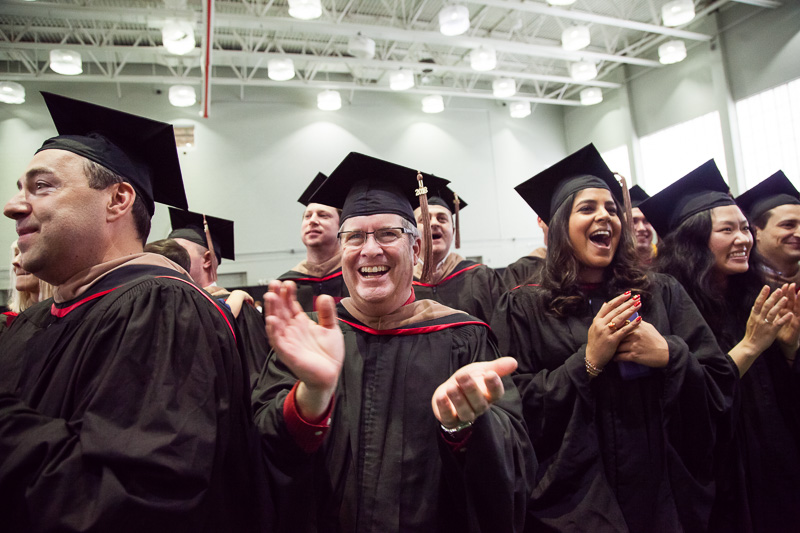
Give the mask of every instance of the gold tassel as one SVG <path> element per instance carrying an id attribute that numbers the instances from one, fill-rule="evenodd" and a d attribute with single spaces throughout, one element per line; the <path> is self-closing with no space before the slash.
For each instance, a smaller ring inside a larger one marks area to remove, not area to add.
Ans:
<path id="1" fill-rule="evenodd" d="M 430 224 L 430 217 L 427 198 L 428 189 L 424 186 L 422 173 L 418 171 L 417 178 L 419 187 L 415 192 L 418 197 L 421 211 L 421 216 L 423 223 L 423 234 L 422 238 L 423 256 L 423 267 L 421 277 L 422 283 L 430 283 L 433 268 L 432 261 L 432 236 Z"/>
<path id="2" fill-rule="evenodd" d="M 213 282 L 217 282 L 217 274 L 218 264 L 208 223 L 207 222 L 205 214 L 203 216 L 204 234 L 205 232 L 206 242 L 207 246 L 211 254 L 211 278 Z"/>
<path id="3" fill-rule="evenodd" d="M 623 198 L 623 206 L 625 213 L 625 220 L 633 236 L 634 226 L 632 218 L 632 204 L 626 178 L 622 175 L 614 171 L 614 176 L 618 178 L 622 186 Z"/>
<path id="4" fill-rule="evenodd" d="M 461 242 L 460 221 L 460 200 L 455 192 L 454 195 L 454 203 L 455 211 L 454 215 L 455 219 L 455 248 L 460 249 Z"/>

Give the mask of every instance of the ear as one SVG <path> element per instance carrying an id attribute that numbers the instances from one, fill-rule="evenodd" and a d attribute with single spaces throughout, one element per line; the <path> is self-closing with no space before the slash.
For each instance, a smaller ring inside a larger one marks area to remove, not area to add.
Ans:
<path id="1" fill-rule="evenodd" d="M 203 252 L 202 267 L 205 270 L 209 270 L 212 268 L 212 264 L 211 253 L 213 253 L 207 250 Z"/>
<path id="2" fill-rule="evenodd" d="M 412 245 L 412 250 L 413 256 L 412 265 L 415 266 L 419 263 L 419 259 L 421 247 L 421 239 L 417 237 L 414 241 Z"/>
<path id="3" fill-rule="evenodd" d="M 116 221 L 131 210 L 136 196 L 136 194 L 132 186 L 128 182 L 115 183 L 109 187 L 110 195 L 107 207 L 107 221 Z"/>

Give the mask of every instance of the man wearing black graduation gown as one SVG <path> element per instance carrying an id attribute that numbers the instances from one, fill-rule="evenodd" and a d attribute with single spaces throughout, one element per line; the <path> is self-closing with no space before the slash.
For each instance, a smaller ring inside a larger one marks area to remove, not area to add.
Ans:
<path id="1" fill-rule="evenodd" d="M 413 283 L 416 298 L 434 300 L 445 305 L 465 312 L 487 323 L 491 318 L 495 304 L 506 289 L 500 274 L 488 266 L 463 258 L 458 254 L 450 251 L 455 236 L 456 248 L 460 247 L 460 231 L 454 231 L 454 221 L 460 217 L 460 210 L 466 207 L 466 203 L 445 185 L 439 190 L 431 191 L 428 206 L 432 241 L 431 252 L 431 260 L 433 267 L 427 279 L 423 279 L 424 264 L 419 263 L 415 266 L 414 273 L 415 279 Z M 415 211 L 418 227 L 422 227 L 421 208 L 417 207 Z"/>
<path id="2" fill-rule="evenodd" d="M 321 294 L 331 295 L 336 302 L 349 295 L 342 276 L 341 261 L 341 253 L 337 237 L 340 220 L 340 210 L 320 203 L 313 203 L 308 200 L 328 177 L 324 174 L 319 172 L 312 182 L 306 189 L 298 200 L 305 208 L 301 225 L 301 239 L 307 251 L 306 259 L 279 277 L 281 281 L 293 281 L 297 287 L 297 300 L 306 312 L 314 312 L 316 299 Z"/>
<path id="3" fill-rule="evenodd" d="M 141 532 L 154 531 L 262 531 L 267 524 L 261 465 L 255 452 L 256 436 L 249 414 L 248 387 L 232 326 L 219 309 L 175 264 L 159 255 L 142 253 L 155 201 L 186 207 L 172 126 L 63 97 L 44 94 L 60 135 L 45 142 L 18 183 L 19 191 L 5 206 L 3 214 L 15 220 L 23 268 L 55 286 L 55 296 L 22 312 L 1 340 L 0 362 L 0 527 L 4 532 L 61 531 Z"/>
<path id="4" fill-rule="evenodd" d="M 517 364 L 509 358 L 499 358 L 490 329 L 478 319 L 428 300 L 415 300 L 410 281 L 420 245 L 409 197 L 417 186 L 416 171 L 352 152 L 336 169 L 318 194 L 323 204 L 343 207 L 342 243 L 344 276 L 351 296 L 335 306 L 331 296 L 318 297 L 317 324 L 296 306 L 293 283 L 272 281 L 266 303 L 268 331 L 276 353 L 271 354 L 253 396 L 256 419 L 278 497 L 277 507 L 278 531 L 423 532 L 520 531 L 533 460 L 521 420 L 519 398 L 508 375 Z"/>
<path id="5" fill-rule="evenodd" d="M 242 352 L 246 359 L 251 382 L 254 383 L 260 373 L 269 350 L 268 340 L 265 333 L 265 325 L 262 313 L 256 309 L 250 295 L 240 290 L 232 293 L 216 284 L 218 266 L 223 258 L 235 261 L 234 234 L 234 221 L 170 207 L 170 217 L 173 230 L 168 236 L 186 249 L 190 256 L 191 266 L 189 272 L 194 282 L 202 287 L 214 298 L 230 309 L 239 329 Z"/>

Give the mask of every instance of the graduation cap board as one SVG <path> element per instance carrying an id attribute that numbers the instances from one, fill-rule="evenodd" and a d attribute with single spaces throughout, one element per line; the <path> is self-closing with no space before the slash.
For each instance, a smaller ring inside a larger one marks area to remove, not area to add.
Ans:
<path id="1" fill-rule="evenodd" d="M 153 215 L 156 202 L 184 209 L 188 208 L 172 125 L 82 101 L 46 92 L 42 93 L 59 135 L 47 140 L 37 152 L 50 149 L 65 150 L 84 157 L 101 165 L 121 176 L 132 185 L 138 196 L 142 197 L 149 213 Z"/>
<path id="2" fill-rule="evenodd" d="M 623 192 L 613 173 L 608 167 L 593 144 L 589 144 L 515 187 L 515 189 L 545 223 L 549 224 L 552 216 L 568 197 L 581 190 L 589 188 L 603 188 L 609 190 L 619 202 L 623 204 Z"/>
<path id="3" fill-rule="evenodd" d="M 316 176 L 304 191 L 298 199 L 298 202 L 305 206 L 307 206 L 311 203 L 310 199 L 317 190 L 325 181 L 329 177 L 319 171 Z"/>
<path id="4" fill-rule="evenodd" d="M 700 166 L 639 205 L 640 209 L 659 235 L 665 236 L 694 214 L 720 206 L 735 205 L 733 198 L 728 194 L 729 189 L 713 159 Z"/>
<path id="5" fill-rule="evenodd" d="M 397 214 L 416 226 L 413 206 L 422 205 L 424 214 L 423 249 L 427 257 L 431 252 L 430 229 L 427 217 L 427 198 L 428 188 L 436 190 L 445 188 L 450 181 L 393 163 L 352 151 L 344 159 L 317 190 L 309 197 L 309 202 L 318 203 L 341 209 L 340 221 L 344 223 L 348 218 L 381 214 Z M 424 259 L 423 282 L 429 277 L 432 260 L 428 257 Z"/>
<path id="6" fill-rule="evenodd" d="M 770 210 L 781 205 L 800 205 L 800 194 L 783 172 L 780 170 L 735 199 L 737 203 L 751 221 L 754 221 Z"/>
<path id="7" fill-rule="evenodd" d="M 189 211 L 169 208 L 172 231 L 167 238 L 182 238 L 208 249 L 213 249 L 218 263 L 223 259 L 235 260 L 234 245 L 234 225 L 233 221 Z"/>
<path id="8" fill-rule="evenodd" d="M 639 185 L 634 185 L 629 189 L 632 207 L 639 207 L 639 205 L 650 197 Z"/>

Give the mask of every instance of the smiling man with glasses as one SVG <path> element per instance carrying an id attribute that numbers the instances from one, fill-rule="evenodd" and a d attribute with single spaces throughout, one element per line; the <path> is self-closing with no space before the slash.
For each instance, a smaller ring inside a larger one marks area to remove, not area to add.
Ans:
<path id="1" fill-rule="evenodd" d="M 298 308 L 293 282 L 272 282 L 267 296 L 267 329 L 274 349 L 253 395 L 256 422 L 277 491 L 278 531 L 521 531 L 527 492 L 535 463 L 520 415 L 519 395 L 508 376 L 517 366 L 513 359 L 499 357 L 490 328 L 473 317 L 429 300 L 415 300 L 412 288 L 413 269 L 419 258 L 421 242 L 411 205 L 416 193 L 424 196 L 426 188 L 447 181 L 425 174 L 407 168 L 360 154 L 350 153 L 315 194 L 312 200 L 342 209 L 340 232 L 343 276 L 350 295 L 335 306 L 332 297 L 319 296 L 313 321 Z"/>

